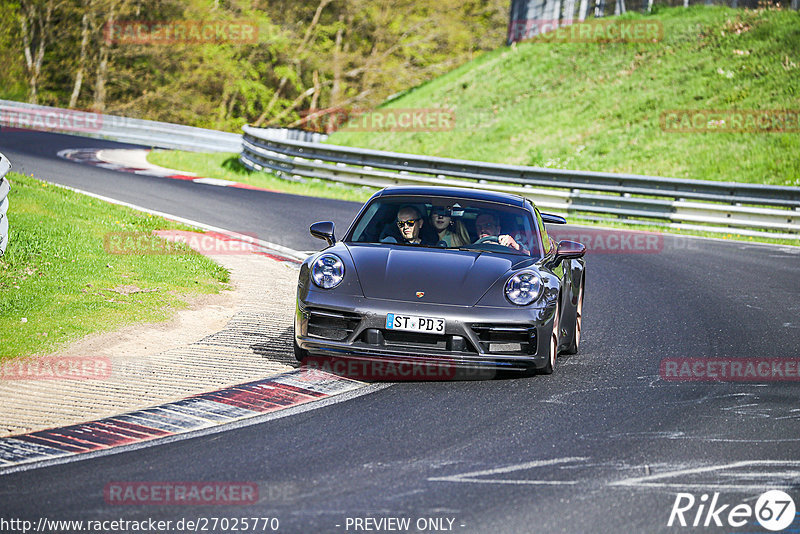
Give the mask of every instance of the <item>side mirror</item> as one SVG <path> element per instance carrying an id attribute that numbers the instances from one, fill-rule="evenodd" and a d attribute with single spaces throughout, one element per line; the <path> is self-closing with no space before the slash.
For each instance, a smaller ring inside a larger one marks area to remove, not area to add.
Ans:
<path id="1" fill-rule="evenodd" d="M 543 222 L 547 223 L 556 224 L 566 224 L 566 219 L 560 216 L 546 213 L 540 213 Z"/>
<path id="2" fill-rule="evenodd" d="M 312 236 L 326 241 L 330 247 L 336 242 L 334 231 L 334 223 L 330 221 L 325 221 L 323 222 L 316 222 L 310 226 L 310 232 Z"/>
<path id="3" fill-rule="evenodd" d="M 585 255 L 586 248 L 583 244 L 576 242 L 567 240 L 563 240 L 558 242 L 555 256 L 552 263 L 556 267 L 563 259 L 576 259 Z"/>

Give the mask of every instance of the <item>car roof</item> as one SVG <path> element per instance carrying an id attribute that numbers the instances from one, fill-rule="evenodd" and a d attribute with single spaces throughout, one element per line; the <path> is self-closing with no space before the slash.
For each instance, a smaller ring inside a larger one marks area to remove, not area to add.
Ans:
<path id="1" fill-rule="evenodd" d="M 517 195 L 506 193 L 464 188 L 435 186 L 391 186 L 383 189 L 374 195 L 375 197 L 390 196 L 403 196 L 407 195 L 422 196 L 460 197 L 466 199 L 503 203 L 521 207 L 524 207 L 525 199 Z"/>

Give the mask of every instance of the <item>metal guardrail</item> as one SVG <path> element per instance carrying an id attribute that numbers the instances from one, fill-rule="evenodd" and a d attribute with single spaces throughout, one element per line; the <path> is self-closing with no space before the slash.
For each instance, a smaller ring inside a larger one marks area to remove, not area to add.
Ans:
<path id="1" fill-rule="evenodd" d="M 0 256 L 4 255 L 9 239 L 9 224 L 7 215 L 9 203 L 8 198 L 8 194 L 10 190 L 9 182 L 5 177 L 11 168 L 9 160 L 2 154 L 0 154 Z"/>
<path id="2" fill-rule="evenodd" d="M 708 181 L 506 165 L 339 146 L 278 137 L 273 130 L 245 126 L 240 161 L 253 170 L 272 170 L 284 176 L 315 178 L 376 187 L 399 184 L 444 185 L 510 192 L 529 198 L 542 208 L 564 214 L 601 214 L 632 222 L 646 220 L 651 224 L 656 220 L 673 227 L 731 233 L 788 238 L 797 238 L 800 231 L 800 188 L 796 187 Z"/>
<path id="3" fill-rule="evenodd" d="M 8 128 L 26 130 L 49 131 L 124 142 L 159 148 L 214 152 L 240 152 L 242 135 L 238 134 L 169 123 L 75 110 L 71 110 L 4 100 L 0 100 L 0 129 Z"/>

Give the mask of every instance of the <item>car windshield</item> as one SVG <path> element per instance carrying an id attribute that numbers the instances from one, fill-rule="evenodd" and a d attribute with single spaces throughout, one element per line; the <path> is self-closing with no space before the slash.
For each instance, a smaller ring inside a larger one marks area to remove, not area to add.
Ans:
<path id="1" fill-rule="evenodd" d="M 489 253 L 520 254 L 541 257 L 540 240 L 530 212 L 524 209 L 499 203 L 452 197 L 384 196 L 375 199 L 368 205 L 345 238 L 345 242 L 416 246 L 447 249 L 476 250 Z"/>

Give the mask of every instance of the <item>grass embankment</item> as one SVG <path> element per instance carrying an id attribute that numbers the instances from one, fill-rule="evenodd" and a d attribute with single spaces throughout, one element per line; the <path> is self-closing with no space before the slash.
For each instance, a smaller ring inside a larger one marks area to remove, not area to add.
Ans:
<path id="1" fill-rule="evenodd" d="M 796 119 L 794 133 L 673 133 L 662 130 L 659 117 L 667 110 L 800 110 L 800 16 L 792 10 L 748 10 L 709 6 L 663 9 L 647 17 L 630 12 L 621 19 L 655 19 L 663 25 L 663 41 L 651 43 L 570 43 L 530 42 L 495 50 L 388 103 L 385 108 L 449 108 L 455 110 L 455 130 L 443 132 L 337 132 L 327 141 L 335 144 L 493 162 L 581 170 L 630 173 L 672 177 L 800 186 L 800 135 Z"/>
<path id="2" fill-rule="evenodd" d="M 185 307 L 185 297 L 219 292 L 228 280 L 228 272 L 210 260 L 181 245 L 171 247 L 176 254 L 125 255 L 106 252 L 105 237 L 113 233 L 146 232 L 162 229 L 190 229 L 180 224 L 78 194 L 20 174 L 10 173 L 7 177 L 11 183 L 10 240 L 6 253 L 0 260 L 0 361 L 15 357 L 49 352 L 85 335 L 109 330 L 134 322 L 153 322 L 167 320 L 176 309 Z"/>
<path id="3" fill-rule="evenodd" d="M 654 43 L 564 43 L 530 42 L 495 50 L 387 103 L 384 108 L 407 109 L 441 107 L 455 110 L 455 129 L 441 132 L 335 132 L 328 143 L 455 158 L 566 169 L 644 174 L 686 178 L 800 186 L 800 133 L 675 133 L 662 130 L 661 113 L 670 110 L 800 110 L 800 18 L 795 11 L 732 9 L 714 6 L 696 6 L 689 8 L 661 9 L 646 17 L 632 12 L 616 19 L 656 19 L 663 25 L 664 40 Z M 148 159 L 155 164 L 293 193 L 364 201 L 373 189 L 355 188 L 314 179 L 302 184 L 280 180 L 267 173 L 250 173 L 235 162 L 236 154 L 204 154 L 153 151 Z M 663 226 L 603 222 L 605 226 L 798 245 L 798 240 L 744 237 L 739 234 L 669 229 Z"/>

